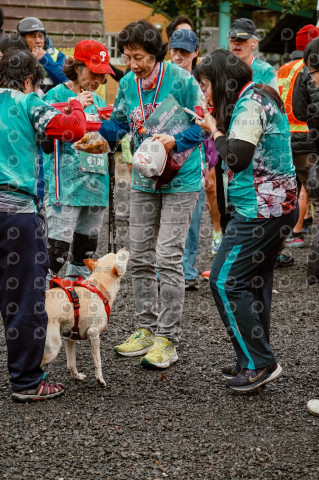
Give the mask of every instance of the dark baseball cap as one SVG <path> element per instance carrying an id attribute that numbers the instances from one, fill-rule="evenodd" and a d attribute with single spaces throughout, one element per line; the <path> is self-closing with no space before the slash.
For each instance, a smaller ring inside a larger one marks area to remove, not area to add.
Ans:
<path id="1" fill-rule="evenodd" d="M 236 19 L 232 24 L 229 31 L 228 38 L 247 40 L 253 36 L 254 35 L 256 35 L 256 27 L 253 21 L 249 19 L 245 18 L 239 18 L 241 19 Z"/>
<path id="2" fill-rule="evenodd" d="M 171 37 L 169 44 L 169 49 L 183 49 L 189 52 L 193 53 L 198 47 L 199 42 L 195 32 L 187 29 L 179 29 L 174 31 Z"/>

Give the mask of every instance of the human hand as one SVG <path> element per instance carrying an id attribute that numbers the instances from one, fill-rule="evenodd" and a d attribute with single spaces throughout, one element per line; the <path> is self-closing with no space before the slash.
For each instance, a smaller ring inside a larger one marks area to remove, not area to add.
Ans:
<path id="1" fill-rule="evenodd" d="M 82 91 L 81 93 L 77 95 L 76 99 L 81 103 L 84 109 L 88 106 L 93 105 L 94 103 L 92 92 L 86 91 Z"/>
<path id="2" fill-rule="evenodd" d="M 171 151 L 176 145 L 176 142 L 174 136 L 169 135 L 165 134 L 155 134 L 152 139 L 153 140 L 157 139 L 162 143 L 165 148 L 167 153 Z"/>
<path id="3" fill-rule="evenodd" d="M 203 130 L 205 130 L 209 132 L 212 132 L 217 129 L 217 123 L 215 118 L 210 114 L 208 110 L 206 101 L 202 101 L 201 104 L 202 107 L 205 115 L 203 119 L 199 119 L 197 118 L 195 123 L 200 126 Z"/>
<path id="4" fill-rule="evenodd" d="M 46 53 L 46 52 L 43 48 L 38 46 L 33 48 L 32 53 L 38 61 L 42 59 L 42 58 Z"/>
<path id="5" fill-rule="evenodd" d="M 98 111 L 99 117 L 103 120 L 110 120 L 111 118 L 111 116 L 114 106 L 115 105 L 111 104 L 106 107 L 102 108 L 101 107 Z"/>

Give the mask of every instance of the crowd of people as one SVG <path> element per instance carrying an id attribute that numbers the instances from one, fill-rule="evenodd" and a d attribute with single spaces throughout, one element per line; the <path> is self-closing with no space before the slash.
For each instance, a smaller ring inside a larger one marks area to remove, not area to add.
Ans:
<path id="1" fill-rule="evenodd" d="M 75 143 L 84 138 L 89 115 L 96 115 L 107 103 L 95 92 L 110 74 L 120 83 L 112 113 L 104 115 L 98 134 L 99 142 L 123 142 L 123 152 L 133 161 L 129 225 L 132 283 L 137 319 L 136 329 L 123 343 L 115 347 L 117 354 L 130 357 L 139 356 L 143 367 L 167 368 L 178 360 L 177 352 L 181 331 L 185 290 L 198 290 L 198 271 L 195 265 L 198 250 L 201 218 L 206 199 L 212 223 L 212 254 L 214 258 L 212 269 L 202 273 L 209 281 L 214 301 L 234 347 L 235 363 L 221 369 L 229 387 L 238 392 L 251 391 L 279 377 L 282 370 L 270 345 L 270 316 L 274 267 L 292 266 L 293 260 L 282 248 L 304 245 L 303 230 L 312 224 L 312 243 L 308 258 L 307 277 L 309 285 L 319 283 L 318 129 L 319 125 L 319 29 L 312 25 L 301 28 L 296 37 L 296 50 L 289 61 L 276 72 L 270 64 L 253 56 L 259 42 L 253 20 L 243 18 L 233 21 L 228 35 L 229 50 L 216 49 L 200 59 L 198 38 L 188 17 L 180 16 L 167 26 L 167 44 L 158 29 L 146 20 L 133 21 L 117 34 L 117 45 L 127 67 L 125 73 L 111 66 L 106 46 L 93 40 L 83 40 L 76 45 L 73 57 L 67 58 L 52 45 L 41 19 L 26 17 L 19 22 L 16 33 L 7 35 L 1 30 L 0 47 L 0 94 L 2 159 L 0 169 L 0 272 L 1 312 L 5 326 L 12 399 L 26 401 L 53 398 L 65 392 L 62 383 L 46 383 L 41 366 L 45 335 L 34 335 L 36 330 L 46 331 L 45 289 L 65 264 L 67 277 L 87 277 L 89 273 L 83 261 L 95 254 L 109 194 L 108 153 L 85 152 Z M 180 113 L 168 131 L 161 124 L 153 132 L 150 126 L 158 108 L 165 113 L 166 104 Z M 138 154 L 148 148 L 153 164 L 164 165 L 160 175 L 148 177 L 138 167 Z M 310 411 L 319 415 L 319 400 L 311 400 L 307 406 Z M 46 229 L 41 213 L 44 207 L 46 211 Z M 21 140 L 16 143 L 12 132 Z M 9 261 L 13 254 L 17 262 Z"/>

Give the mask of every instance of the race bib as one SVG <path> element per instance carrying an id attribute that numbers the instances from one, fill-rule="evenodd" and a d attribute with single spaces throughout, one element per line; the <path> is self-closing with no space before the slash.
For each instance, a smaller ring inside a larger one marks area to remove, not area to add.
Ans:
<path id="1" fill-rule="evenodd" d="M 102 175 L 107 175 L 108 171 L 108 158 L 107 154 L 92 154 L 81 151 L 79 151 L 80 171 L 90 173 L 94 173 Z"/>

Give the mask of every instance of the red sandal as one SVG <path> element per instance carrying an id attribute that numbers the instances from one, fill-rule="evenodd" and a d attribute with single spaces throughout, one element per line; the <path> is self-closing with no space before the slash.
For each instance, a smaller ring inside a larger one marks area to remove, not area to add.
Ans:
<path id="1" fill-rule="evenodd" d="M 48 400 L 57 397 L 61 395 L 65 392 L 65 386 L 60 383 L 46 383 L 42 380 L 38 386 L 38 387 L 24 391 L 12 391 L 12 399 L 19 402 L 26 402 Z"/>

